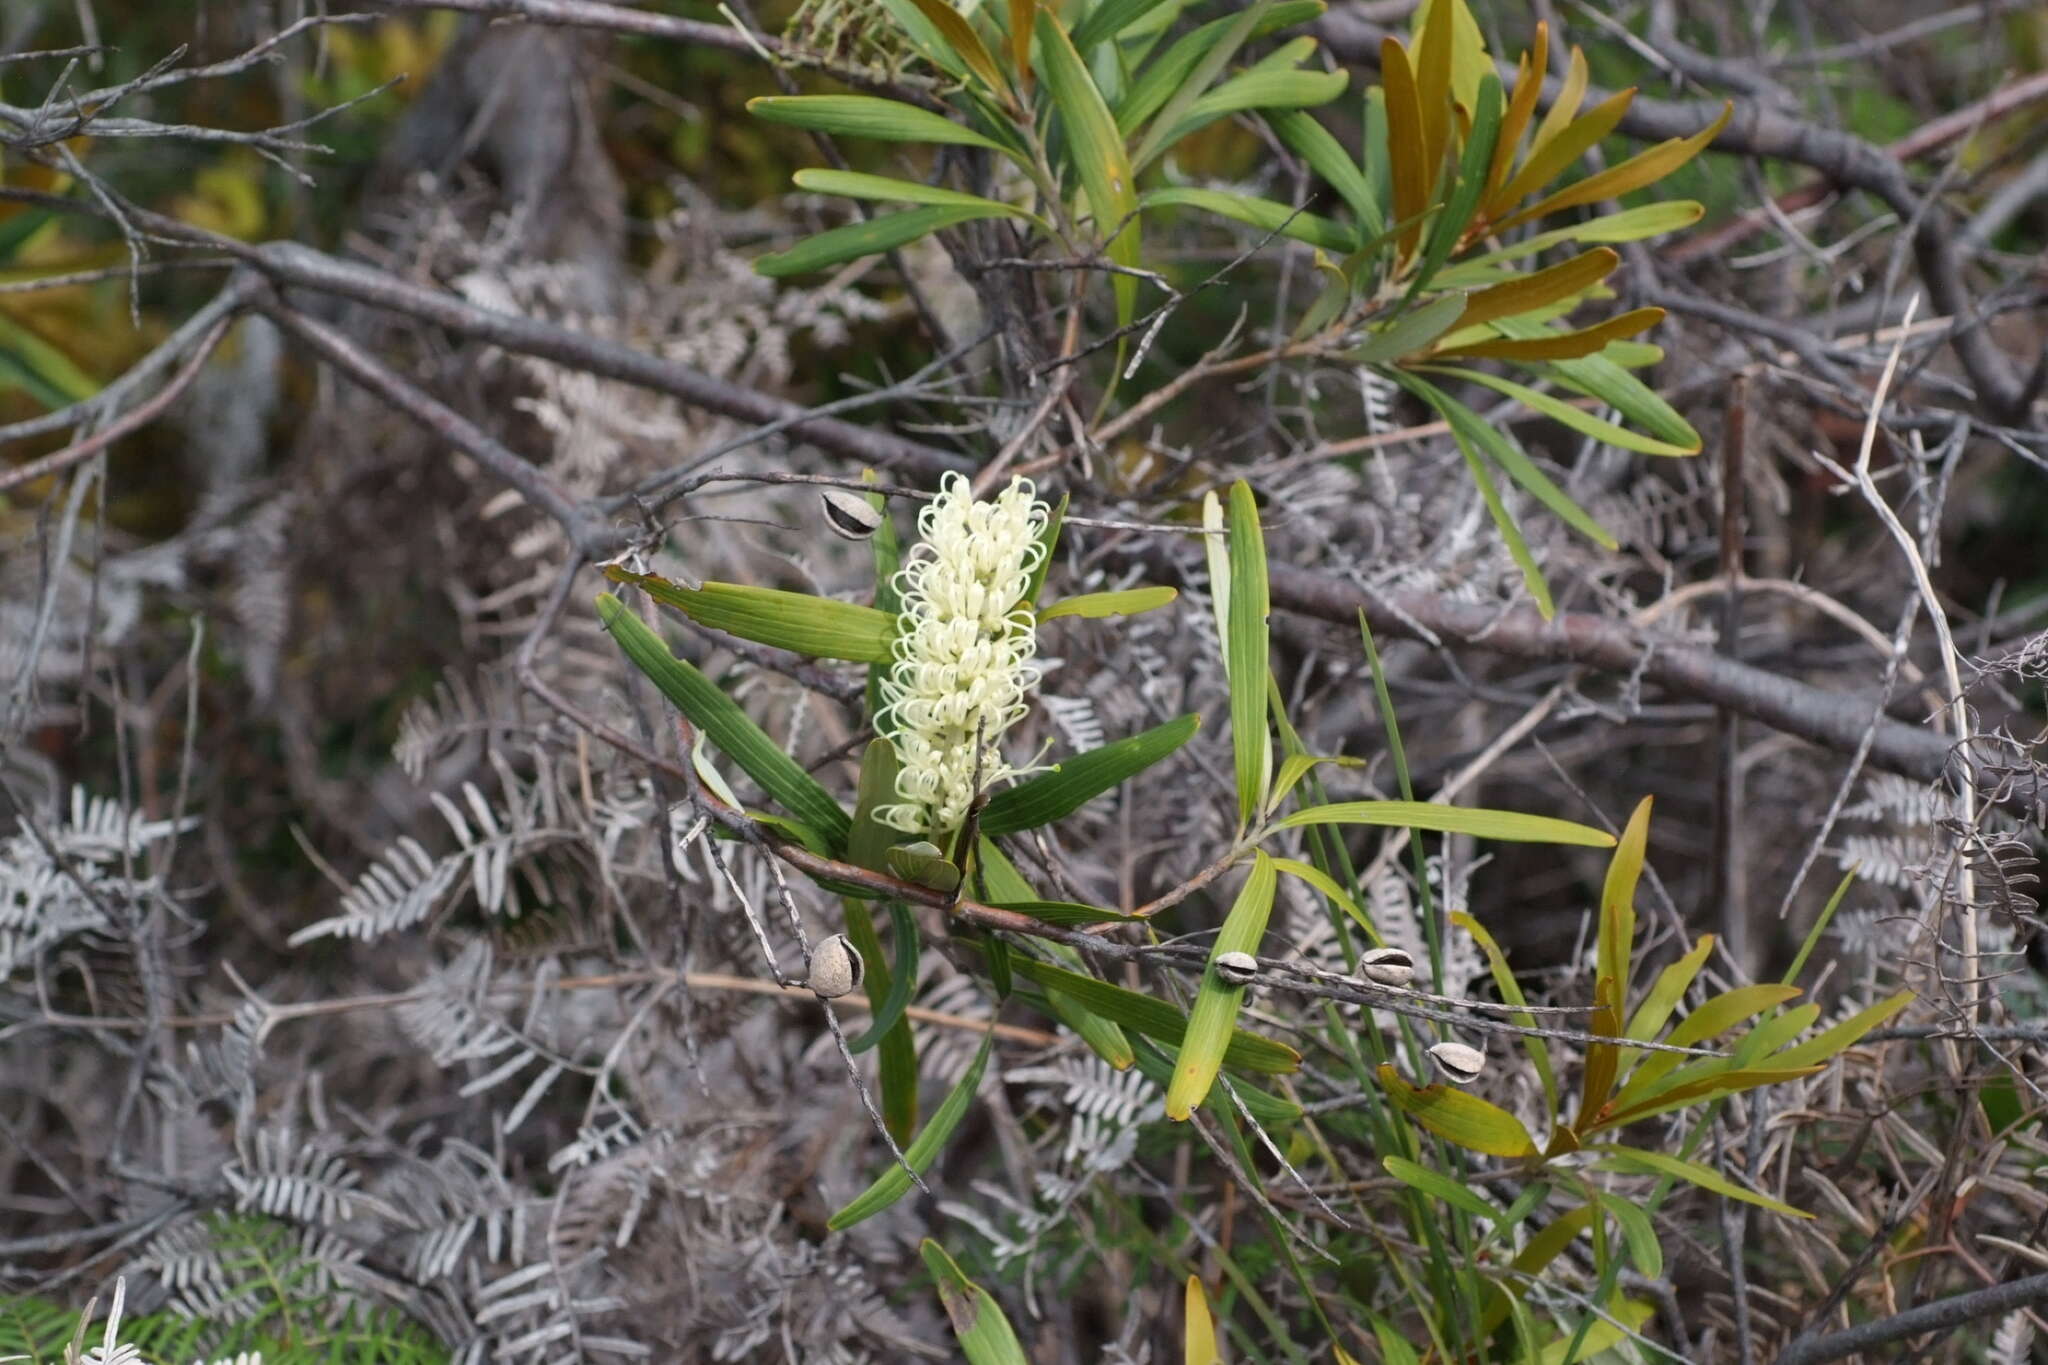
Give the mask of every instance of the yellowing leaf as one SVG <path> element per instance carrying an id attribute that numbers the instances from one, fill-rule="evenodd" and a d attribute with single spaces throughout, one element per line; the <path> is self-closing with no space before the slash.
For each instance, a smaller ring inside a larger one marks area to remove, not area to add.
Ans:
<path id="1" fill-rule="evenodd" d="M 1604 279 L 1619 263 L 1619 255 L 1609 247 L 1599 247 L 1550 267 L 1469 294 L 1460 322 L 1467 327 L 1521 314 L 1575 296 Z"/>
<path id="2" fill-rule="evenodd" d="M 1149 586 L 1123 590 L 1084 594 L 1061 599 L 1037 612 L 1037 619 L 1041 622 L 1068 616 L 1090 619 L 1136 615 L 1168 605 L 1177 598 L 1177 589 L 1165 586 Z"/>
<path id="3" fill-rule="evenodd" d="M 1413 57 L 1417 99 L 1422 123 L 1424 164 L 1432 178 L 1440 173 L 1450 133 L 1451 113 L 1450 73 L 1454 9 L 1450 3 L 1431 3 L 1417 15 L 1420 35 Z"/>
<path id="4" fill-rule="evenodd" d="M 1437 353 L 1442 358 L 1486 358 L 1527 362 L 1573 358 L 1598 353 L 1612 342 L 1634 336 L 1654 326 L 1664 315 L 1663 308 L 1647 307 L 1629 311 L 1587 328 L 1556 333 L 1536 339 L 1498 338 L 1450 346 Z"/>
<path id="5" fill-rule="evenodd" d="M 1613 980 L 1619 989 L 1618 999 L 1625 997 L 1629 978 L 1635 923 L 1634 899 L 1646 858 L 1647 834 L 1653 799 L 1647 796 L 1638 803 L 1612 855 L 1603 888 L 1596 952 L 1597 975 Z"/>
<path id="6" fill-rule="evenodd" d="M 1005 89 L 1005 84 L 989 51 L 962 14 L 944 0 L 911 0 L 965 64 L 991 92 L 1001 94 Z"/>
<path id="7" fill-rule="evenodd" d="M 1462 834 L 1508 841 L 1552 843 L 1591 847 L 1612 847 L 1615 839 L 1606 832 L 1571 821 L 1507 811 L 1468 808 L 1425 802 L 1395 801 L 1361 801 L 1330 804 L 1294 812 L 1277 823 L 1281 829 L 1326 824 L 1357 824 L 1400 827 Z"/>
<path id="8" fill-rule="evenodd" d="M 1488 177 L 1484 204 L 1491 207 L 1497 190 L 1504 184 L 1536 106 L 1547 69 L 1548 24 L 1539 22 L 1536 27 L 1533 51 L 1524 53 L 1519 62 L 1514 90 L 1505 113 L 1494 151 Z"/>
<path id="9" fill-rule="evenodd" d="M 1553 180 L 1615 127 L 1631 102 L 1635 93 L 1632 88 L 1613 95 L 1544 144 L 1540 151 L 1533 152 L 1518 171 L 1495 194 L 1491 202 L 1492 216 L 1497 216 Z"/>
<path id="10" fill-rule="evenodd" d="M 1396 222 L 1408 224 L 1400 234 L 1400 251 L 1403 258 L 1414 254 L 1419 230 L 1419 217 L 1429 206 L 1435 173 L 1427 158 L 1426 130 L 1415 78 L 1404 47 L 1389 36 L 1382 44 L 1382 75 L 1388 130 L 1388 151 Z"/>
<path id="11" fill-rule="evenodd" d="M 1566 76 L 1555 99 L 1531 139 L 1529 154 L 1532 158 L 1540 154 L 1548 143 L 1563 132 L 1577 115 L 1588 86 L 1589 72 L 1582 50 L 1575 46 L 1571 50 Z M 1547 69 L 1538 67 L 1533 74 L 1540 80 L 1547 74 Z"/>
<path id="12" fill-rule="evenodd" d="M 1200 1278 L 1190 1273 L 1186 1283 L 1184 1325 L 1184 1365 L 1220 1365 L 1221 1359 L 1214 1322 Z"/>
<path id="13" fill-rule="evenodd" d="M 1732 101 L 1711 125 L 1688 138 L 1670 140 L 1555 193 L 1498 225 L 1501 231 L 1566 208 L 1613 198 L 1659 181 L 1697 155 L 1719 134 L 1732 116 Z"/>
<path id="14" fill-rule="evenodd" d="M 1469 1150 L 1510 1158 L 1525 1158 L 1537 1155 L 1537 1146 L 1518 1118 L 1503 1109 L 1466 1092 L 1439 1085 L 1417 1088 L 1401 1077 L 1389 1063 L 1379 1066 L 1377 1076 L 1392 1102 L 1429 1131 Z"/>
<path id="15" fill-rule="evenodd" d="M 1427 42 L 1440 7 L 1449 12 L 1449 84 L 1451 97 L 1464 109 L 1473 109 L 1480 81 L 1492 70 L 1482 33 L 1465 0 L 1424 0 L 1416 14 L 1412 31 L 1420 36 L 1420 41 Z"/>

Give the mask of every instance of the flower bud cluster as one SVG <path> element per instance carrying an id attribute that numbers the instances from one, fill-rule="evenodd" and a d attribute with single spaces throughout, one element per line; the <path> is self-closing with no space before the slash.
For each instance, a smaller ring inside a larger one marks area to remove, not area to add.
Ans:
<path id="1" fill-rule="evenodd" d="M 918 518 L 922 540 L 896 577 L 900 608 L 894 667 L 883 682 L 878 728 L 894 742 L 899 761 L 898 804 L 877 808 L 877 818 L 907 833 L 941 835 L 957 830 L 980 789 L 1019 772 L 1003 761 L 998 740 L 1026 711 L 1026 695 L 1037 682 L 1034 618 L 1024 596 L 1045 551 L 1041 538 L 1050 514 L 1029 480 L 1016 478 L 992 501 L 976 501 L 965 478 L 953 473 Z"/>

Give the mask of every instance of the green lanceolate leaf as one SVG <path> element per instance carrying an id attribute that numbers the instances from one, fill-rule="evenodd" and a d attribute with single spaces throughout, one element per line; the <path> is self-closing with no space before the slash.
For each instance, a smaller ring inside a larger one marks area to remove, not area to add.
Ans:
<path id="1" fill-rule="evenodd" d="M 1182 123 L 1192 105 L 1207 92 L 1257 26 L 1264 12 L 1271 9 L 1273 0 L 1255 0 L 1230 18 L 1213 43 L 1203 50 L 1191 68 L 1174 86 L 1153 120 L 1134 157 L 1134 164 L 1142 169 L 1165 147 L 1168 135 Z"/>
<path id="2" fill-rule="evenodd" d="M 1178 123 L 1161 135 L 1150 156 L 1136 162 L 1141 170 L 1166 150 L 1194 132 L 1229 113 L 1248 110 L 1299 109 L 1321 105 L 1341 95 L 1348 84 L 1348 73 L 1273 69 L 1255 69 L 1241 73 L 1190 104 Z M 1313 40 L 1299 40 L 1312 48 Z"/>
<path id="3" fill-rule="evenodd" d="M 1828 1061 L 1911 1004 L 1916 997 L 1913 991 L 1902 991 L 1865 1009 L 1807 1041 L 1764 1058 L 1764 1063 L 1772 1067 L 1802 1067 Z"/>
<path id="4" fill-rule="evenodd" d="M 920 1254 L 935 1277 L 936 1286 L 950 1324 L 969 1365 L 1029 1365 L 1029 1360 L 1013 1328 L 988 1290 L 968 1278 L 939 1244 L 928 1237 L 921 1242 Z"/>
<path id="5" fill-rule="evenodd" d="M 1038 622 L 1067 617 L 1099 619 L 1117 616 L 1132 616 L 1168 605 L 1177 597 L 1177 589 L 1161 586 L 1150 586 L 1123 590 L 1083 594 L 1060 599 L 1037 612 Z"/>
<path id="6" fill-rule="evenodd" d="M 685 716 L 771 796 L 807 824 L 826 835 L 835 849 L 844 845 L 852 822 L 836 800 L 800 765 L 776 745 L 742 710 L 696 667 L 673 656 L 658 636 L 611 594 L 597 597 L 597 609 L 604 625 L 629 658 Z"/>
<path id="7" fill-rule="evenodd" d="M 1095 6 L 1073 31 L 1072 38 L 1077 50 L 1085 53 L 1096 44 L 1116 37 L 1152 10 L 1170 0 L 1105 0 Z"/>
<path id="8" fill-rule="evenodd" d="M 1478 920 L 1467 912 L 1453 911 L 1449 917 L 1452 924 L 1465 930 L 1478 944 L 1487 960 L 1490 974 L 1504 1002 L 1516 1006 L 1526 1005 L 1525 996 L 1508 963 L 1505 955 L 1492 935 Z M 1547 1112 L 1557 1113 L 1558 1091 L 1554 1071 L 1545 1041 L 1524 1033 L 1519 1040 L 1530 1059 L 1543 1090 Z M 1524 1013 L 1510 1016 L 1510 1021 L 1524 1028 L 1534 1028 L 1537 1022 L 1531 1014 Z"/>
<path id="9" fill-rule="evenodd" d="M 1504 811 L 1462 808 L 1426 802 L 1364 801 L 1331 804 L 1294 812 L 1277 823 L 1281 829 L 1323 824 L 1357 824 L 1398 827 L 1461 834 L 1507 841 L 1550 843 L 1602 848 L 1614 846 L 1614 837 L 1593 827 L 1559 819 Z"/>
<path id="10" fill-rule="evenodd" d="M 1629 982 L 1636 920 L 1633 901 L 1646 859 L 1647 833 L 1653 798 L 1645 797 L 1639 802 L 1613 851 L 1603 887 L 1596 950 L 1596 979 L 1603 977 L 1616 982 L 1618 999 L 1625 999 Z"/>
<path id="11" fill-rule="evenodd" d="M 1187 89 L 1199 69 L 1242 16 L 1227 15 L 1191 30 L 1143 68 L 1115 109 L 1120 131 L 1127 137 L 1153 117 L 1178 92 Z M 1248 36 L 1252 39 L 1319 16 L 1326 7 L 1321 0 L 1284 0 L 1268 6 L 1255 18 Z"/>
<path id="12" fill-rule="evenodd" d="M 1008 207 L 985 201 L 985 207 L 923 207 L 851 223 L 814 236 L 785 251 L 760 257 L 755 262 L 756 272 L 771 278 L 784 278 L 821 270 L 900 247 L 940 229 L 968 221 L 1009 215 Z"/>
<path id="13" fill-rule="evenodd" d="M 1391 1101 L 1429 1131 L 1469 1150 L 1510 1158 L 1525 1158 L 1537 1155 L 1537 1147 L 1519 1118 L 1476 1096 L 1441 1085 L 1417 1088 L 1401 1077 L 1389 1063 L 1378 1067 L 1378 1076 Z"/>
<path id="14" fill-rule="evenodd" d="M 1699 202 L 1679 200 L 1642 206 L 1532 235 L 1489 252 L 1460 261 L 1459 270 L 1498 264 L 1532 255 L 1572 240 L 1589 244 L 1618 244 L 1666 234 L 1693 225 L 1705 212 Z M 1439 278 L 1450 280 L 1449 271 Z"/>
<path id="15" fill-rule="evenodd" d="M 1188 1019 L 1171 1003 L 1119 987 L 1090 976 L 1020 955 L 1014 963 L 1017 974 L 1049 991 L 1070 996 L 1104 1018 L 1165 1043 L 1179 1046 L 1187 1035 Z M 1289 1074 L 1299 1069 L 1300 1055 L 1293 1048 L 1264 1036 L 1239 1029 L 1232 1035 L 1222 1063 L 1233 1069 L 1262 1074 Z"/>
<path id="16" fill-rule="evenodd" d="M 857 866 L 874 871 L 887 871 L 886 854 L 903 837 L 901 832 L 879 820 L 875 813 L 879 807 L 895 803 L 899 798 L 896 788 L 899 765 L 894 747 L 887 739 L 878 738 L 869 742 L 863 752 L 852 827 L 847 842 L 847 858 Z"/>
<path id="17" fill-rule="evenodd" d="M 812 595 L 747 585 L 708 581 L 696 590 L 651 574 L 637 574 L 609 565 L 605 576 L 617 582 L 636 584 L 662 604 L 675 607 L 701 625 L 767 645 L 817 657 L 872 663 L 890 663 L 897 629 L 895 617 L 874 608 Z"/>
<path id="18" fill-rule="evenodd" d="M 1793 1217 L 1812 1218 L 1810 1214 L 1741 1186 L 1702 1164 L 1660 1152 L 1616 1145 L 1600 1145 L 1587 1149 L 1607 1154 L 1603 1165 L 1611 1169 L 1642 1171 L 1676 1177 L 1718 1194 Z"/>
<path id="19" fill-rule="evenodd" d="M 993 1045 L 994 1032 L 986 1033 L 972 1063 L 917 1137 L 903 1153 L 908 1166 L 920 1176 L 930 1168 L 973 1101 Z M 889 1167 L 864 1191 L 827 1220 L 830 1231 L 842 1231 L 891 1206 L 913 1187 L 912 1177 L 902 1163 L 892 1161 Z"/>
<path id="20" fill-rule="evenodd" d="M 1223 1064 L 1245 988 L 1222 980 L 1213 967 L 1217 957 L 1230 952 L 1257 954 L 1273 904 L 1277 875 L 1270 856 L 1258 850 L 1251 869 L 1215 941 L 1210 958 L 1191 1011 L 1166 1098 L 1166 1112 L 1169 1119 L 1184 1120 L 1205 1100 Z"/>
<path id="21" fill-rule="evenodd" d="M 1457 324 L 1465 308 L 1466 295 L 1448 292 L 1407 310 L 1350 352 L 1348 358 L 1359 364 L 1390 364 L 1424 351 Z"/>
<path id="22" fill-rule="evenodd" d="M 1333 220 L 1269 200 L 1196 187 L 1172 187 L 1149 190 L 1141 197 L 1145 207 L 1182 206 L 1197 208 L 1248 225 L 1266 234 L 1274 233 L 1332 251 L 1349 252 L 1356 246 L 1356 237 L 1348 227 Z"/>
<path id="23" fill-rule="evenodd" d="M 1284 1127 L 1300 1120 L 1303 1115 L 1302 1106 L 1233 1077 L 1227 1073 L 1219 1081 L 1256 1122 L 1270 1130 Z M 1171 1082 L 1173 1062 L 1162 1050 L 1141 1038 L 1134 1048 L 1137 1068 L 1147 1079 L 1163 1089 Z M 1047 998 L 1055 1002 L 1062 997 L 1050 993 Z"/>
<path id="24" fill-rule="evenodd" d="M 1306 161 L 1312 169 L 1331 185 L 1356 216 L 1366 236 L 1376 236 L 1384 232 L 1386 225 L 1381 207 L 1374 197 L 1370 183 L 1357 163 L 1335 138 L 1312 116 L 1297 109 L 1270 116 L 1271 122 L 1283 141 Z"/>
<path id="25" fill-rule="evenodd" d="M 1099 91 L 1061 24 L 1050 10 L 1041 9 L 1036 20 L 1042 75 L 1049 95 L 1060 116 L 1073 161 L 1096 221 L 1096 232 L 1107 239 L 1106 252 L 1112 262 L 1133 269 L 1139 264 L 1140 237 L 1135 177 L 1124 141 Z M 1121 274 L 1112 277 L 1119 326 L 1129 323 L 1135 308 L 1137 278 Z"/>
<path id="26" fill-rule="evenodd" d="M 1229 555 L 1231 578 L 1228 630 L 1225 646 L 1240 821 L 1248 821 L 1263 805 L 1271 770 L 1271 752 L 1268 732 L 1269 640 L 1270 603 L 1267 562 L 1255 498 L 1247 482 L 1237 479 L 1230 490 Z"/>
<path id="27" fill-rule="evenodd" d="M 1452 1178 L 1396 1155 L 1387 1155 L 1382 1160 L 1383 1168 L 1396 1179 L 1429 1197 L 1450 1205 L 1475 1217 L 1491 1222 L 1500 1218 L 1500 1211 L 1475 1191 Z"/>
<path id="28" fill-rule="evenodd" d="M 1457 178 L 1443 202 L 1443 209 L 1432 222 L 1412 288 L 1419 290 L 1426 287 L 1463 238 L 1476 213 L 1490 163 L 1492 149 L 1500 128 L 1503 100 L 1499 78 L 1489 71 L 1480 83 L 1472 125 L 1456 173 Z"/>
<path id="29" fill-rule="evenodd" d="M 794 174 L 793 181 L 801 189 L 858 199 L 988 211 L 989 216 L 1006 216 L 1038 222 L 1034 216 L 1022 208 L 943 187 L 866 173 L 825 169 L 803 169 Z"/>
<path id="30" fill-rule="evenodd" d="M 983 811 L 980 828 L 985 835 L 998 836 L 1037 828 L 1065 817 L 1096 796 L 1110 790 L 1176 751 L 1199 728 L 1200 716 L 1189 715 L 1063 761 L 1055 770 L 1039 774 L 992 797 Z"/>
<path id="31" fill-rule="evenodd" d="M 1414 374 L 1397 375 L 1398 382 L 1420 396 L 1450 424 L 1457 439 L 1491 458 L 1517 484 L 1574 529 L 1604 548 L 1613 549 L 1619 545 L 1614 536 L 1566 494 L 1516 445 L 1513 439 L 1461 402 Z"/>
<path id="32" fill-rule="evenodd" d="M 1366 912 L 1330 876 L 1312 865 L 1291 859 L 1278 858 L 1273 861 L 1277 870 L 1294 876 L 1310 885 L 1345 912 L 1360 927 L 1375 946 L 1382 946 L 1381 938 Z"/>
<path id="33" fill-rule="evenodd" d="M 834 134 L 897 141 L 975 146 L 1005 152 L 1001 145 L 975 131 L 935 113 L 898 101 L 859 95 L 760 96 L 747 102 L 749 111 L 764 120 Z"/>
<path id="34" fill-rule="evenodd" d="M 849 1042 L 849 1051 L 857 1056 L 879 1042 L 901 1021 L 915 981 L 920 945 L 915 918 L 905 903 L 891 900 L 888 905 L 892 920 L 892 933 L 896 951 L 894 965 L 875 970 L 882 961 L 878 941 L 871 942 L 876 951 L 870 953 L 853 934 L 856 948 L 867 965 L 865 985 L 873 1003 L 871 1022 L 867 1030 Z M 873 941 L 873 929 L 870 921 L 867 937 Z"/>
<path id="35" fill-rule="evenodd" d="M 1455 367 L 1444 367 L 1444 372 L 1479 383 L 1520 401 L 1534 411 L 1540 412 L 1581 433 L 1618 447 L 1656 455 L 1681 456 L 1696 453 L 1697 443 L 1690 449 L 1654 438 L 1616 425 L 1553 396 L 1494 374 Z M 1581 365 L 1598 361 L 1597 355 L 1580 359 L 1552 362 L 1558 365 Z M 1634 380 L 1617 368 L 1616 373 Z"/>

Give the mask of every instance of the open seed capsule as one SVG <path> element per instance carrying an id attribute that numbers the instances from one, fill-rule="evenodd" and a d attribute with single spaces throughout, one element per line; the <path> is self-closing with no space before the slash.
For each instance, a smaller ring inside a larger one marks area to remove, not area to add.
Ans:
<path id="1" fill-rule="evenodd" d="M 1249 953 L 1234 951 L 1221 954 L 1214 960 L 1213 964 L 1217 977 L 1229 985 L 1242 986 L 1250 984 L 1258 975 L 1259 965 L 1255 957 Z"/>
<path id="2" fill-rule="evenodd" d="M 825 520 L 834 533 L 851 540 L 864 540 L 873 536 L 882 524 L 884 514 L 861 496 L 841 489 L 825 488 L 821 494 Z"/>
<path id="3" fill-rule="evenodd" d="M 822 940 L 812 952 L 806 985 L 821 999 L 836 999 L 849 994 L 861 986 L 864 976 L 864 963 L 860 954 L 844 935 L 833 935 Z"/>
<path id="4" fill-rule="evenodd" d="M 1414 978 L 1414 964 L 1411 956 L 1407 951 L 1397 948 L 1378 948 L 1364 953 L 1360 959 L 1359 971 L 1367 980 L 1382 986 L 1399 987 L 1408 985 Z"/>
<path id="5" fill-rule="evenodd" d="M 1428 1050 L 1429 1055 L 1446 1079 L 1458 1084 L 1466 1084 L 1477 1078 L 1485 1067 L 1485 1055 L 1479 1050 L 1462 1043 L 1447 1041 L 1436 1044 Z"/>

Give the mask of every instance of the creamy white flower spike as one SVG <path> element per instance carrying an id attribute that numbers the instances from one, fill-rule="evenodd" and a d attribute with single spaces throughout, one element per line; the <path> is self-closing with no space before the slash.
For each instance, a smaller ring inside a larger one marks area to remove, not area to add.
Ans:
<path id="1" fill-rule="evenodd" d="M 945 835 L 959 828 L 979 789 L 1020 772 L 1002 760 L 1000 735 L 1027 712 L 1026 695 L 1037 682 L 1034 620 L 1023 599 L 1044 551 L 1040 538 L 1051 514 L 1028 479 L 1015 478 L 995 500 L 975 501 L 966 478 L 951 473 L 918 518 L 922 539 L 896 577 L 900 608 L 894 667 L 882 683 L 884 704 L 877 723 L 893 739 L 900 765 L 896 788 L 901 803 L 877 808 L 877 818 L 907 833 Z"/>

